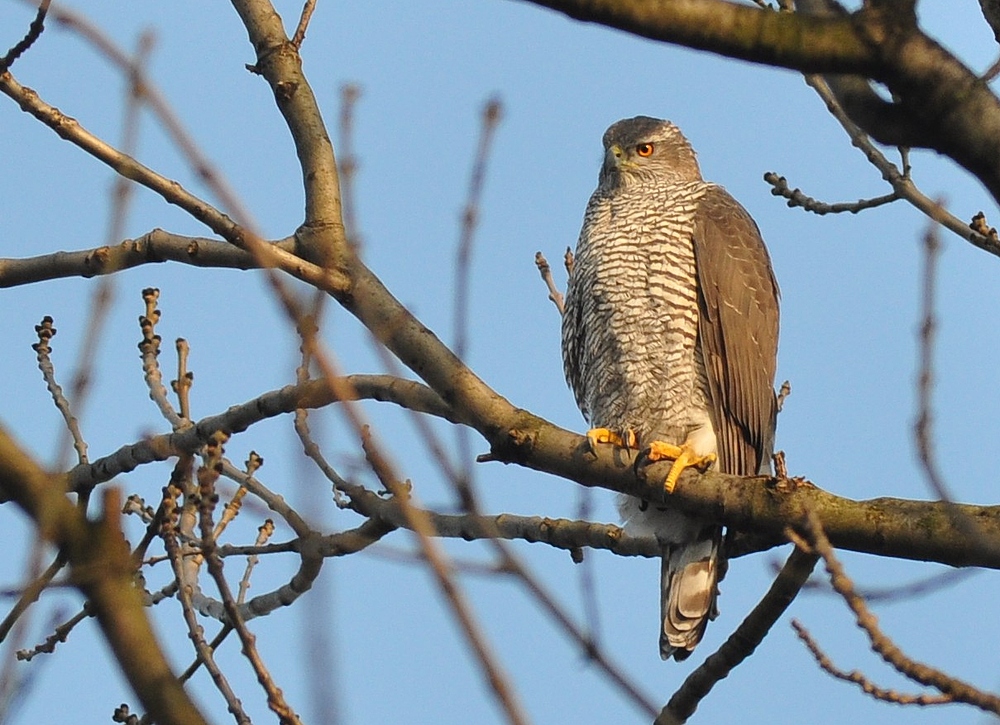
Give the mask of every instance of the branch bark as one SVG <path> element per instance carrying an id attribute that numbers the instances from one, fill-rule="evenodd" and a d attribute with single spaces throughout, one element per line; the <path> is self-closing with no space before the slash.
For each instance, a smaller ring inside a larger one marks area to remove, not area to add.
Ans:
<path id="1" fill-rule="evenodd" d="M 855 21 L 848 16 L 828 17 L 773 12 L 725 0 L 580 0 L 528 0 L 534 4 L 550 8 L 575 19 L 605 25 L 644 37 L 759 63 L 809 72 L 846 72 L 869 74 L 878 71 L 878 61 L 873 49 L 858 33 Z"/>
<path id="2" fill-rule="evenodd" d="M 873 138 L 888 145 L 905 144 L 933 149 L 952 158 L 982 181 L 994 197 L 1000 202 L 1000 101 L 977 75 L 918 27 L 910 3 L 870 3 L 850 14 L 832 0 L 798 0 L 799 13 L 774 12 L 722 0 L 529 0 L 535 4 L 556 10 L 574 18 L 620 29 L 645 37 L 758 63 L 797 70 L 805 73 L 848 74 L 884 83 L 898 100 L 888 103 L 856 92 L 843 99 L 855 111 L 854 120 Z M 893 123 L 880 125 L 888 117 Z"/>
<path id="3" fill-rule="evenodd" d="M 719 521 L 736 529 L 781 539 L 786 522 L 800 519 L 806 509 L 816 512 L 835 547 L 889 557 L 930 561 L 956 566 L 1000 567 L 1000 506 L 984 506 L 888 498 L 857 501 L 840 497 L 799 480 L 764 477 L 740 477 L 714 473 L 685 472 L 669 499 L 672 506 Z M 634 472 L 632 459 L 609 446 L 601 446 L 596 454 L 591 453 L 585 437 L 558 427 L 530 413 L 513 409 L 511 425 L 493 434 L 492 460 L 517 464 L 585 485 L 633 495 L 658 504 L 667 500 L 662 485 L 670 464 L 656 464 Z M 321 407 L 337 400 L 324 380 L 278 389 L 173 433 L 152 436 L 123 447 L 111 455 L 71 469 L 65 479 L 70 491 L 93 487 L 147 463 L 198 451 L 216 430 L 235 434 L 266 418 L 289 413 L 300 407 Z M 371 396 L 434 414 L 447 412 L 453 422 L 466 422 L 429 389 L 415 382 L 380 376 L 353 376 L 355 390 L 372 389 Z M 501 415 L 480 423 L 484 431 L 499 427 L 507 418 Z"/>
<path id="4" fill-rule="evenodd" d="M 0 258 L 0 288 L 5 288 L 70 277 L 92 277 L 111 274 L 138 266 L 171 261 L 205 268 L 258 269 L 260 265 L 251 254 L 226 242 L 204 238 L 173 234 L 160 229 L 155 229 L 139 237 L 125 240 L 115 246 L 104 246 L 91 249 L 48 254 L 25 258 Z M 270 245 L 291 253 L 295 243 L 294 239 L 285 239 Z"/>

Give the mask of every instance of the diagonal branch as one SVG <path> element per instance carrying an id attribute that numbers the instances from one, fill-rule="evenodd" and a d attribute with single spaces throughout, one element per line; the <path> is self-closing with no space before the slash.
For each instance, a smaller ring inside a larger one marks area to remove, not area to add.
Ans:
<path id="1" fill-rule="evenodd" d="M 819 557 L 814 554 L 804 553 L 796 547 L 763 598 L 719 649 L 707 658 L 704 663 L 691 673 L 662 710 L 654 725 L 676 725 L 686 722 L 717 682 L 726 677 L 737 666 L 752 654 L 777 620 L 789 606 L 808 579 Z"/>
<path id="2" fill-rule="evenodd" d="M 894 146 L 904 138 L 911 145 L 934 149 L 954 159 L 984 183 L 996 200 L 1000 200 L 1000 101 L 980 79 L 955 56 L 921 31 L 910 11 L 900 12 L 896 3 L 866 3 L 854 13 L 847 13 L 835 0 L 799 0 L 797 6 L 806 12 L 775 12 L 722 0 L 530 0 L 535 4 L 559 11 L 571 17 L 624 30 L 640 36 L 754 62 L 812 73 L 854 75 L 865 85 L 868 78 L 884 83 L 899 101 L 887 103 L 853 85 L 856 91 L 849 100 L 858 112 L 854 120 L 878 141 Z M 892 122 L 888 136 L 878 124 L 888 117 Z"/>
<path id="3" fill-rule="evenodd" d="M 969 704 L 986 711 L 1000 714 L 1000 696 L 984 691 L 929 665 L 911 659 L 879 628 L 877 618 L 873 615 L 860 595 L 855 591 L 854 586 L 838 559 L 819 519 L 815 513 L 807 510 L 806 515 L 800 519 L 801 530 L 806 537 L 806 541 L 823 560 L 830 577 L 831 585 L 842 597 L 854 614 L 857 626 L 865 632 L 869 639 L 872 650 L 891 666 L 904 676 L 920 684 L 935 688 L 955 701 Z"/>
<path id="4" fill-rule="evenodd" d="M 345 294 L 348 290 L 348 280 L 332 269 L 326 270 L 274 245 L 269 245 L 225 214 L 187 190 L 177 182 L 166 178 L 86 130 L 79 122 L 42 100 L 36 92 L 19 84 L 9 72 L 0 76 L 0 91 L 15 100 L 22 110 L 33 116 L 56 133 L 107 165 L 117 173 L 148 188 L 161 196 L 167 202 L 178 206 L 238 248 L 251 252 L 260 266 L 280 269 L 318 288 L 334 294 Z"/>
<path id="5" fill-rule="evenodd" d="M 955 703 L 954 698 L 949 695 L 937 695 L 924 693 L 916 694 L 901 693 L 895 690 L 881 687 L 875 684 L 861 672 L 857 670 L 847 672 L 838 668 L 822 650 L 806 628 L 799 621 L 792 619 L 792 626 L 796 634 L 805 645 L 813 656 L 820 668 L 837 679 L 858 685 L 864 692 L 877 700 L 903 705 L 914 705 L 923 706 Z"/>

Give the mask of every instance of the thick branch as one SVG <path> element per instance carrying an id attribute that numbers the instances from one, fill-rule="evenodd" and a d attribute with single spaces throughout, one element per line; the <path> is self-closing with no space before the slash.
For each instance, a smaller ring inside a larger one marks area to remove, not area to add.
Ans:
<path id="1" fill-rule="evenodd" d="M 850 74 L 884 83 L 899 101 L 890 104 L 870 94 L 853 93 L 843 99 L 855 113 L 851 116 L 876 140 L 891 145 L 901 143 L 934 149 L 954 159 L 983 182 L 996 200 L 1000 201 L 1000 102 L 983 81 L 954 56 L 920 30 L 911 12 L 900 12 L 896 3 L 872 3 L 849 15 L 833 0 L 799 0 L 800 13 L 773 12 L 722 0 L 531 0 L 535 4 L 551 8 L 578 19 L 598 23 L 653 39 L 769 65 L 794 69 L 807 73 Z"/>
<path id="2" fill-rule="evenodd" d="M 931 561 L 952 565 L 1000 568 L 1000 506 L 980 506 L 886 498 L 858 501 L 839 497 L 808 484 L 765 477 L 740 477 L 712 473 L 701 475 L 686 472 L 670 499 L 671 505 L 714 519 L 734 528 L 780 538 L 788 521 L 797 520 L 807 507 L 817 513 L 835 547 L 890 557 Z M 670 466 L 658 464 L 634 473 L 632 459 L 608 446 L 601 446 L 596 456 L 590 453 L 586 438 L 555 426 L 525 411 L 515 411 L 513 425 L 494 436 L 493 458 L 546 472 L 589 486 L 627 493 L 655 502 L 665 501 L 662 483 Z M 318 381 L 274 391 L 215 416 L 210 416 L 181 431 L 148 438 L 120 449 L 112 455 L 72 469 L 66 477 L 71 490 L 91 487 L 147 463 L 197 451 L 215 431 L 241 432 L 260 420 L 307 407 L 324 405 L 337 399 L 323 381 Z M 428 413 L 448 410 L 431 391 L 417 383 L 390 378 L 390 385 L 375 384 L 382 378 L 372 375 L 370 382 L 385 399 L 417 409 L 425 402 Z M 960 531 L 955 525 L 955 516 L 962 516 L 969 523 Z M 354 388 L 362 390 L 370 383 L 359 375 Z M 969 527 L 977 533 L 972 538 L 966 534 Z"/>
<path id="3" fill-rule="evenodd" d="M 245 26 L 258 59 L 253 69 L 263 75 L 273 90 L 276 103 L 292 135 L 301 168 L 306 205 L 304 223 L 299 233 L 301 255 L 312 261 L 342 266 L 349 254 L 342 216 L 339 181 L 333 147 L 325 128 L 318 104 L 303 72 L 297 46 L 287 37 L 280 18 L 270 2 L 250 2 L 246 0 L 233 0 L 233 4 Z"/>
<path id="4" fill-rule="evenodd" d="M 979 566 L 1000 569 L 1000 507 L 967 505 L 888 498 L 856 501 L 836 496 L 805 483 L 764 477 L 743 478 L 714 473 L 699 475 L 687 472 L 671 496 L 664 493 L 662 483 L 669 471 L 669 463 L 646 467 L 637 478 L 633 473 L 633 460 L 603 445 L 596 456 L 588 452 L 587 440 L 522 411 L 520 424 L 510 428 L 506 443 L 493 448 L 495 459 L 513 462 L 592 486 L 623 492 L 660 504 L 669 497 L 672 506 L 722 522 L 734 528 L 778 537 L 789 520 L 797 520 L 807 507 L 816 512 L 835 547 L 890 557 L 941 562 L 954 566 Z M 962 516 L 969 524 L 960 529 L 955 526 L 955 516 Z M 972 541 L 967 533 L 968 527 L 977 533 Z"/>
<path id="5" fill-rule="evenodd" d="M 745 60 L 810 72 L 847 72 L 870 74 L 877 68 L 876 59 L 870 47 L 858 33 L 851 17 L 822 17 L 765 11 L 747 5 L 720 0 L 572 0 L 530 0 L 535 4 L 557 10 L 575 19 L 602 24 L 655 40 L 664 41 Z"/>

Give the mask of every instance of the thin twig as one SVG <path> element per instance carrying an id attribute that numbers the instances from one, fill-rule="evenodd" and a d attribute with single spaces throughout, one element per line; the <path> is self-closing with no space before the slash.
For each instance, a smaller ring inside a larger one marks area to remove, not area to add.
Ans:
<path id="1" fill-rule="evenodd" d="M 0 721 L 7 722 L 14 718 L 10 717 L 20 703 L 26 701 L 38 680 L 39 671 L 36 667 L 26 672 L 18 666 L 19 659 L 15 657 L 4 657 L 4 662 L 0 676 Z M 11 643 L 11 649 L 17 651 L 17 644 L 23 639 L 28 627 L 27 618 L 21 618 L 17 623 Z M 50 618 L 50 627 L 56 626 L 56 622 L 63 616 L 61 608 L 56 610 Z M 42 545 L 37 545 L 35 549 L 41 549 Z"/>
<path id="2" fill-rule="evenodd" d="M 948 501 L 952 499 L 937 464 L 933 442 L 933 425 L 932 396 L 934 385 L 934 372 L 933 363 L 937 322 L 935 313 L 936 297 L 937 266 L 941 247 L 936 225 L 931 224 L 924 236 L 924 263 L 921 311 L 919 369 L 917 380 L 918 411 L 914 427 L 914 435 L 925 478 L 931 489 L 941 500 Z"/>
<path id="3" fill-rule="evenodd" d="M 231 624 L 224 623 L 218 633 L 208 645 L 209 649 L 213 652 L 217 651 L 220 645 L 233 630 Z M 192 663 L 185 671 L 178 676 L 179 682 L 185 682 L 191 678 L 197 671 L 202 666 L 203 662 L 200 657 L 196 657 Z"/>
<path id="4" fill-rule="evenodd" d="M 199 659 L 205 667 L 216 687 L 220 691 L 236 721 L 240 725 L 250 725 L 250 720 L 243 708 L 241 703 L 214 658 L 214 652 L 204 640 L 203 633 L 192 604 L 192 588 L 187 580 L 181 547 L 178 541 L 177 515 L 177 497 L 183 493 L 183 489 L 177 484 L 190 478 L 192 463 L 191 457 L 187 456 L 178 461 L 170 482 L 165 490 L 161 533 L 165 548 L 172 564 L 178 588 L 177 594 L 188 629 L 188 635 L 193 644 Z"/>
<path id="5" fill-rule="evenodd" d="M 966 536 L 992 548 L 998 547 L 994 541 L 986 539 L 977 531 L 972 521 L 959 513 L 952 503 L 954 499 L 938 464 L 934 445 L 932 400 L 934 384 L 934 355 L 937 326 L 936 311 L 936 297 L 937 267 L 941 249 L 941 244 L 936 223 L 931 222 L 924 236 L 924 266 L 921 299 L 921 313 L 920 340 L 917 385 L 917 413 L 913 431 L 920 461 L 925 480 L 932 491 L 947 507 L 956 527 Z"/>
<path id="6" fill-rule="evenodd" d="M 277 715 L 282 725 L 301 725 L 300 719 L 290 706 L 265 665 L 256 646 L 256 639 L 246 625 L 237 602 L 225 577 L 223 563 L 217 552 L 217 545 L 213 534 L 215 527 L 213 512 L 218 498 L 215 492 L 215 484 L 222 472 L 222 444 L 224 439 L 217 439 L 217 445 L 210 448 L 197 474 L 198 486 L 198 512 L 202 553 L 209 573 L 214 580 L 230 623 L 241 641 L 243 654 L 250 663 L 267 696 L 268 707 Z M 263 536 L 262 532 L 258 537 L 259 542 Z"/>
<path id="7" fill-rule="evenodd" d="M 460 473 L 452 467 L 437 435 L 424 418 L 411 410 L 411 417 L 431 455 L 445 476 L 460 493 L 463 510 L 469 513 L 465 516 L 449 517 L 416 509 L 419 519 L 433 525 L 439 537 L 445 530 L 443 526 L 449 519 L 457 523 L 464 538 L 486 539 L 495 550 L 500 560 L 499 567 L 517 577 L 539 603 L 568 636 L 579 644 L 586 657 L 605 672 L 609 679 L 641 710 L 651 716 L 655 714 L 655 706 L 600 649 L 596 641 L 573 623 L 572 619 L 544 589 L 539 581 L 500 538 L 504 536 L 501 522 L 508 523 L 517 518 L 504 515 L 494 519 L 481 514 L 473 486 L 461 487 Z M 345 489 L 351 499 L 351 507 L 371 517 L 373 510 L 381 510 L 384 515 L 398 505 L 398 515 L 393 518 L 394 525 L 413 530 L 413 519 L 407 516 L 404 505 L 412 505 L 408 497 L 402 502 L 398 497 L 385 501 L 359 487 L 348 485 Z M 546 537 L 557 529 L 567 530 L 550 519 L 543 519 L 539 528 L 532 526 L 532 532 L 543 532 Z M 391 371 L 396 364 L 384 347 L 377 345 L 376 350 Z M 595 525 L 585 521 L 571 522 L 558 522 L 580 531 L 574 524 L 583 526 L 590 532 Z M 659 555 L 663 552 L 652 536 L 645 543 Z M 575 542 L 567 547 L 572 553 L 579 553 L 583 546 Z M 622 530 L 613 526 L 615 539 L 620 540 Z"/>
<path id="8" fill-rule="evenodd" d="M 772 186 L 771 193 L 775 196 L 781 196 L 787 200 L 787 206 L 792 208 L 798 207 L 818 215 L 834 214 L 847 212 L 856 214 L 864 210 L 875 208 L 898 200 L 902 197 L 895 191 L 882 196 L 866 199 L 861 199 L 855 202 L 825 203 L 807 195 L 797 188 L 791 190 L 785 177 L 772 172 L 766 172 L 763 179 Z"/>
<path id="9" fill-rule="evenodd" d="M 999 75 L 1000 75 L 1000 57 L 981 75 L 981 80 L 985 83 L 989 83 Z"/>
<path id="10" fill-rule="evenodd" d="M 455 337 L 453 350 L 458 359 L 465 360 L 468 352 L 470 289 L 471 283 L 471 261 L 475 236 L 481 207 L 481 199 L 492 142 L 501 119 L 502 107 L 499 99 L 491 98 L 482 110 L 480 135 L 471 174 L 467 198 L 462 217 L 461 231 L 456 254 L 455 288 L 453 316 Z M 470 430 L 464 425 L 455 430 L 460 471 L 452 480 L 463 505 L 467 510 L 473 476 L 473 459 Z M 444 450 L 440 454 L 443 461 Z"/>
<path id="11" fill-rule="evenodd" d="M 300 49 L 305 37 L 307 28 L 315 8 L 316 0 L 305 0 L 297 27 L 291 41 L 292 46 L 297 50 Z"/>
<path id="12" fill-rule="evenodd" d="M 319 447 L 313 439 L 308 421 L 308 416 L 306 408 L 299 408 L 295 410 L 294 428 L 302 444 L 305 455 L 312 460 L 331 484 L 334 501 L 339 508 L 346 508 L 350 503 L 344 496 L 343 492 L 349 484 L 329 463 Z"/>
<path id="13" fill-rule="evenodd" d="M 223 513 L 213 533 L 214 538 L 218 540 L 230 522 L 234 520 L 240 511 L 247 489 L 244 485 L 240 485 L 224 508 Z M 252 477 L 263 464 L 264 460 L 256 451 L 251 451 L 245 463 L 245 472 L 248 477 Z"/>
<path id="14" fill-rule="evenodd" d="M 78 363 L 70 388 L 75 403 L 81 411 L 88 394 L 97 352 L 115 295 L 116 285 L 114 276 L 102 276 L 92 293 L 86 331 L 82 338 L 80 351 L 77 357 Z M 125 92 L 123 107 L 121 149 L 124 154 L 134 157 L 138 144 L 143 93 L 137 78 L 147 63 L 153 47 L 153 34 L 148 31 L 140 35 L 136 51 L 129 64 L 136 71 L 128 76 L 130 81 Z M 109 218 L 105 240 L 107 246 L 116 244 L 124 236 L 130 205 L 136 186 L 123 175 L 117 174 L 110 191 Z M 85 508 L 87 501 L 85 496 L 80 503 Z M 60 445 L 60 456 L 65 448 Z"/>
<path id="15" fill-rule="evenodd" d="M 35 17 L 31 23 L 25 36 L 6 53 L 0 60 L 0 75 L 8 71 L 12 64 L 25 52 L 31 47 L 40 36 L 44 29 L 44 21 L 49 9 L 51 0 L 41 0 Z"/>
<path id="16" fill-rule="evenodd" d="M 776 409 L 779 414 L 782 411 L 784 403 L 792 391 L 789 379 L 785 380 L 781 385 L 778 393 L 776 397 Z"/>
<path id="17" fill-rule="evenodd" d="M 78 463 L 83 464 L 88 463 L 88 448 L 79 426 L 79 421 L 73 413 L 71 406 L 61 387 L 56 380 L 54 366 L 51 360 L 51 340 L 55 335 L 57 331 L 53 324 L 53 318 L 46 315 L 35 329 L 39 341 L 31 346 L 35 351 L 39 369 L 42 373 L 47 388 L 55 405 L 63 417 L 67 429 L 72 438 L 73 445 L 77 453 Z"/>
<path id="18" fill-rule="evenodd" d="M 1000 697 L 985 691 L 937 669 L 909 658 L 878 626 L 877 618 L 870 612 L 864 600 L 855 590 L 853 583 L 848 577 L 836 556 L 819 519 L 814 512 L 808 510 L 801 524 L 801 532 L 809 547 L 823 558 L 832 586 L 842 597 L 854 614 L 856 623 L 867 635 L 872 650 L 901 674 L 917 683 L 935 688 L 955 701 L 969 704 L 989 712 L 1000 714 Z"/>
<path id="19" fill-rule="evenodd" d="M 849 672 L 839 669 L 823 651 L 804 626 L 797 620 L 793 619 L 791 623 L 797 635 L 813 656 L 820 668 L 835 678 L 856 684 L 867 694 L 878 700 L 901 705 L 917 705 L 921 706 L 954 703 L 954 699 L 950 695 L 914 694 L 902 693 L 876 685 L 859 670 L 853 670 Z"/>
<path id="20" fill-rule="evenodd" d="M 602 653 L 594 640 L 573 623 L 571 618 L 541 586 L 539 582 L 500 539 L 501 534 L 495 520 L 481 514 L 472 485 L 462 486 L 461 474 L 452 466 L 437 435 L 424 418 L 411 409 L 411 417 L 432 458 L 459 493 L 463 510 L 468 512 L 468 516 L 450 517 L 458 522 L 465 538 L 486 539 L 498 554 L 501 568 L 517 577 L 535 597 L 544 609 L 583 650 L 586 656 L 606 673 L 611 681 L 616 684 L 640 709 L 655 715 L 655 708 L 650 700 Z M 351 499 L 351 508 L 371 517 L 373 508 L 383 508 L 382 503 L 399 505 L 398 514 L 393 521 L 394 525 L 413 530 L 421 536 L 434 534 L 434 530 L 418 531 L 414 528 L 414 518 L 408 515 L 407 509 L 415 505 L 408 496 L 401 500 L 397 495 L 387 503 L 359 487 L 348 485 L 343 488 Z M 436 527 L 448 518 L 415 507 L 416 519 L 434 526 L 438 536 L 443 530 Z M 375 349 L 391 372 L 397 364 L 383 346 L 376 344 Z M 543 519 L 541 530 L 547 533 L 553 528 L 551 519 Z M 648 544 L 656 549 L 656 555 L 663 553 L 651 536 Z M 577 552 L 582 548 L 578 543 L 567 547 L 572 552 Z M 363 499 L 367 502 L 359 509 L 359 499 Z M 590 527 L 589 522 L 574 522 Z M 506 522 L 514 517 L 501 516 Z M 621 530 L 614 526 L 619 535 Z"/>
<path id="21" fill-rule="evenodd" d="M 250 581 L 253 570 L 259 561 L 259 556 L 255 554 L 248 556 L 245 570 L 243 576 L 240 581 L 236 603 L 242 604 L 245 602 L 246 596 L 250 588 Z M 258 534 L 253 545 L 259 547 L 263 546 L 273 534 L 275 529 L 274 522 L 270 519 L 266 519 L 258 528 Z"/>
<path id="22" fill-rule="evenodd" d="M 454 352 L 458 358 L 463 359 L 467 353 L 470 273 L 474 238 L 478 222 L 482 191 L 485 179 L 487 163 L 494 135 L 501 118 L 502 108 L 499 100 L 494 98 L 488 101 L 483 110 L 481 130 L 469 185 L 468 194 L 462 217 L 461 233 L 456 253 L 456 268 L 454 306 L 453 315 L 455 334 Z"/>
<path id="23" fill-rule="evenodd" d="M 637 684 L 633 683 L 622 668 L 618 667 L 602 650 L 596 641 L 581 630 L 551 594 L 545 590 L 541 583 L 514 555 L 506 543 L 491 536 L 491 542 L 500 553 L 502 558 L 502 566 L 518 577 L 532 596 L 549 615 L 562 629 L 564 633 L 581 646 L 588 660 L 600 668 L 608 679 L 639 709 L 647 715 L 652 717 L 656 712 L 655 705 L 649 696 L 642 693 Z"/>
<path id="24" fill-rule="evenodd" d="M 596 645 L 600 645 L 601 633 L 600 609 L 597 597 L 597 590 L 595 566 L 595 557 L 585 555 L 584 548 L 571 549 L 571 556 L 579 573 L 579 586 L 588 636 Z M 590 488 L 581 487 L 578 493 L 578 504 L 575 514 L 578 520 L 589 521 L 593 514 L 593 505 L 594 493 Z"/>
<path id="25" fill-rule="evenodd" d="M 18 600 L 0 624 L 0 642 L 5 641 L 16 623 L 31 604 L 37 601 L 42 591 L 51 584 L 54 577 L 65 567 L 66 557 L 60 554 L 55 559 L 39 576 L 33 578 L 20 594 Z"/>
<path id="26" fill-rule="evenodd" d="M 129 79 L 131 86 L 153 113 L 195 174 L 218 198 L 223 208 L 242 224 L 253 226 L 253 222 L 248 210 L 225 178 L 200 149 L 156 84 L 146 73 L 145 66 L 119 46 L 99 27 L 82 14 L 63 5 L 58 5 L 50 10 L 49 17 L 59 24 L 78 34 Z M 33 3 L 37 0 L 27 0 Z"/>
<path id="27" fill-rule="evenodd" d="M 1000 256 L 1000 243 L 989 239 L 971 229 L 968 224 L 953 215 L 932 199 L 921 192 L 913 182 L 908 173 L 908 167 L 902 171 L 885 156 L 872 142 L 868 135 L 849 118 L 840 105 L 823 76 L 807 74 L 804 81 L 815 91 L 825 103 L 829 111 L 841 125 L 850 138 L 853 145 L 861 151 L 869 162 L 882 174 L 883 179 L 889 183 L 895 193 L 926 215 L 954 233 L 981 249 L 995 255 Z M 904 164 L 909 163 L 904 156 Z"/>
<path id="28" fill-rule="evenodd" d="M 178 338 L 175 343 L 178 369 L 177 378 L 171 382 L 172 389 L 178 398 L 179 414 L 181 418 L 187 420 L 191 420 L 190 397 L 190 391 L 193 384 L 194 374 L 186 369 L 190 350 L 188 342 L 183 338 Z"/>
<path id="29" fill-rule="evenodd" d="M 294 411 L 294 429 L 302 444 L 305 455 L 311 459 L 331 484 L 334 501 L 339 508 L 348 506 L 348 500 L 344 497 L 343 490 L 347 483 L 326 459 L 317 443 L 313 439 L 309 423 L 308 408 L 300 407 Z M 296 370 L 296 380 L 299 385 L 305 385 L 309 380 L 309 372 L 312 358 L 308 347 L 304 342 L 300 347 L 301 361 Z M 318 328 L 319 318 L 322 308 L 318 303 L 314 308 L 314 314 L 304 322 L 313 328 L 310 335 L 315 335 Z M 310 336 L 300 334 L 305 340 Z M 348 188 L 345 184 L 342 188 Z"/>
<path id="30" fill-rule="evenodd" d="M 159 296 L 159 290 L 155 288 L 146 288 L 141 291 L 145 306 L 145 313 L 139 319 L 142 336 L 139 346 L 142 359 L 144 376 L 151 398 L 157 406 L 162 414 L 176 431 L 188 424 L 176 411 L 168 400 L 167 392 L 162 382 L 162 375 L 157 359 L 160 353 L 161 337 L 154 332 L 161 316 L 157 303 Z"/>
<path id="31" fill-rule="evenodd" d="M 403 564 L 412 564 L 417 563 L 426 564 L 426 560 L 419 551 L 397 547 L 384 543 L 380 543 L 369 547 L 365 551 L 365 555 L 382 560 Z M 498 563 L 452 557 L 450 562 L 455 572 L 467 575 L 487 577 L 506 576 L 511 573 Z"/>
<path id="32" fill-rule="evenodd" d="M 857 593 L 870 603 L 876 602 L 886 604 L 908 601 L 951 587 L 981 573 L 980 569 L 968 568 L 964 569 L 951 569 L 906 583 L 881 587 L 867 586 L 856 587 Z M 811 581 L 802 589 L 805 594 L 837 594 L 827 582 Z M 777 569 L 777 561 L 771 564 Z"/>
<path id="33" fill-rule="evenodd" d="M 346 404 L 342 408 L 352 427 L 362 435 L 362 446 L 373 472 L 399 504 L 409 526 L 415 533 L 420 549 L 449 604 L 494 693 L 511 723 L 524 725 L 528 720 L 507 676 L 492 651 L 466 597 L 455 581 L 447 558 L 439 544 L 433 537 L 434 532 L 428 520 L 422 514 L 410 491 L 396 474 L 393 467 L 374 441 L 367 426 L 363 424 L 354 405 Z M 327 373 L 328 379 L 337 379 L 334 369 Z"/>
<path id="34" fill-rule="evenodd" d="M 535 257 L 535 264 L 541 276 L 547 287 L 549 294 L 549 298 L 554 304 L 561 315 L 563 315 L 565 310 L 564 297 L 554 282 L 551 271 L 551 267 L 541 251 L 537 251 Z"/>
<path id="35" fill-rule="evenodd" d="M 356 211 L 354 184 L 358 169 L 358 160 L 354 150 L 354 118 L 355 108 L 361 95 L 361 88 L 354 84 L 346 84 L 341 87 L 341 104 L 339 120 L 339 140 L 338 171 L 340 178 L 341 198 L 345 231 L 349 243 L 356 253 L 360 251 L 361 243 Z"/>
<path id="36" fill-rule="evenodd" d="M 19 661 L 29 661 L 39 654 L 50 654 L 54 652 L 57 645 L 66 641 L 70 633 L 78 624 L 92 615 L 90 608 L 85 604 L 78 613 L 62 624 L 58 625 L 52 634 L 47 637 L 44 642 L 28 650 L 18 650 L 16 656 Z"/>

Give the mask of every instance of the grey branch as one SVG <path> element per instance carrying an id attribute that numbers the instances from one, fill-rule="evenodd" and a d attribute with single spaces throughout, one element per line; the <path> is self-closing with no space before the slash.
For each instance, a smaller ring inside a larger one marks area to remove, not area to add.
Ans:
<path id="1" fill-rule="evenodd" d="M 226 242 L 203 238 L 178 235 L 155 229 L 140 237 L 124 241 L 115 247 L 106 246 L 70 252 L 60 252 L 28 258 L 0 258 L 0 289 L 69 277 L 81 277 L 88 278 L 117 272 L 141 265 L 171 261 L 200 267 L 215 268 L 254 269 L 260 266 L 254 259 L 253 255 Z M 277 242 L 272 245 L 290 253 L 296 242 L 290 238 Z"/>
<path id="2" fill-rule="evenodd" d="M 689 675 L 661 712 L 654 725 L 677 725 L 686 722 L 717 682 L 724 678 L 753 652 L 794 599 L 809 577 L 818 559 L 817 555 L 807 553 L 795 548 L 766 594 L 722 646 Z"/>

